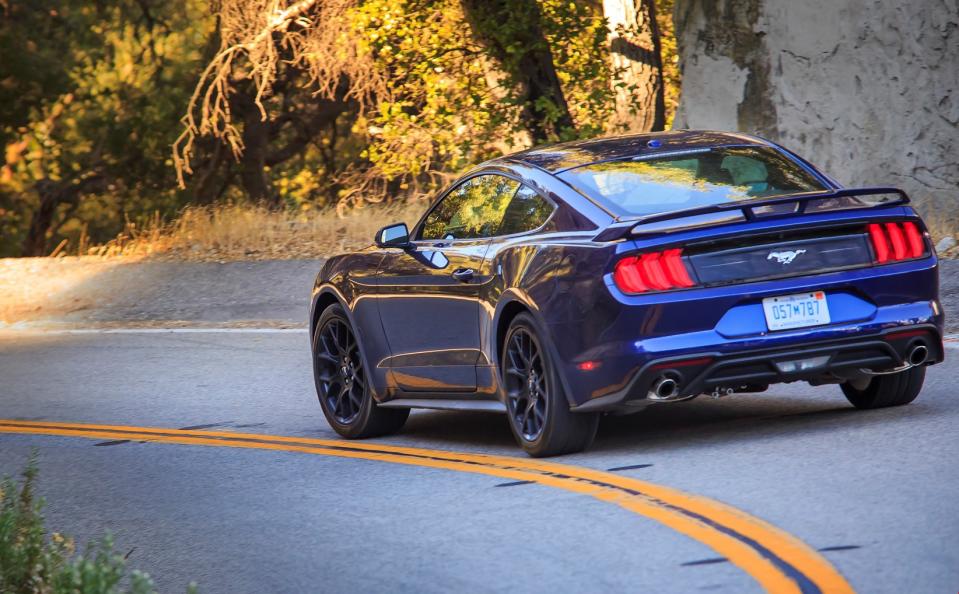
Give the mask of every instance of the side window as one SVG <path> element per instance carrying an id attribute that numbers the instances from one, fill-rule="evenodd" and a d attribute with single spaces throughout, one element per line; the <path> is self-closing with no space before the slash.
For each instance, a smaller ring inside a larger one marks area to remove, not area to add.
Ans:
<path id="1" fill-rule="evenodd" d="M 433 209 L 424 222 L 419 238 L 428 240 L 449 238 L 456 239 L 464 239 L 490 237 L 495 234 L 506 209 L 519 184 L 515 181 L 499 175 L 482 175 L 467 180 L 448 193 L 437 206 Z"/>
<path id="2" fill-rule="evenodd" d="M 531 231 L 538 228 L 544 224 L 552 213 L 554 207 L 529 187 L 521 185 L 505 210 L 501 225 L 497 235 L 507 235 Z"/>

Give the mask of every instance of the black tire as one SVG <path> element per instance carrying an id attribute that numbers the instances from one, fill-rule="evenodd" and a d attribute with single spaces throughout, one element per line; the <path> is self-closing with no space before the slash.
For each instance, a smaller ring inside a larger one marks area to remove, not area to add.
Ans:
<path id="1" fill-rule="evenodd" d="M 572 413 L 557 371 L 536 323 L 530 314 L 521 313 L 512 321 L 502 346 L 501 370 L 510 427 L 519 445 L 532 457 L 543 457 L 583 451 L 591 445 L 597 430 L 599 419 L 598 413 Z"/>
<path id="2" fill-rule="evenodd" d="M 337 304 L 327 308 L 321 315 L 315 329 L 312 348 L 314 376 L 317 394 L 324 414 L 331 427 L 342 437 L 353 439 L 369 438 L 394 433 L 404 425 L 409 415 L 409 409 L 385 409 L 377 406 L 373 398 L 365 363 L 353 329 L 342 307 Z"/>
<path id="3" fill-rule="evenodd" d="M 926 371 L 925 366 L 917 366 L 895 374 L 875 376 L 862 388 L 857 388 L 849 382 L 844 382 L 841 386 L 843 392 L 849 401 L 858 409 L 870 409 L 905 405 L 910 403 L 917 398 L 922 388 Z"/>

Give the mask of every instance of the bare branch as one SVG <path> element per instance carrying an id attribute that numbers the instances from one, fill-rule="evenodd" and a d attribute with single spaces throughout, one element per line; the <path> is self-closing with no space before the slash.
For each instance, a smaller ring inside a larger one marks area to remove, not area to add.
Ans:
<path id="1" fill-rule="evenodd" d="M 236 82 L 249 81 L 253 84 L 254 102 L 263 121 L 267 119 L 266 103 L 273 93 L 279 67 L 283 62 L 303 73 L 317 97 L 333 100 L 342 81 L 347 81 L 348 89 L 344 97 L 341 89 L 338 99 L 354 100 L 361 111 L 375 95 L 386 95 L 387 86 L 381 75 L 377 74 L 370 57 L 350 30 L 349 14 L 358 0 L 222 0 L 218 7 L 221 43 L 218 51 L 203 71 L 182 119 L 184 130 L 173 145 L 173 157 L 180 186 L 185 187 L 185 175 L 192 173 L 190 162 L 196 139 L 201 136 L 213 136 L 226 144 L 237 159 L 244 148 L 241 134 L 234 123 L 228 99 Z"/>

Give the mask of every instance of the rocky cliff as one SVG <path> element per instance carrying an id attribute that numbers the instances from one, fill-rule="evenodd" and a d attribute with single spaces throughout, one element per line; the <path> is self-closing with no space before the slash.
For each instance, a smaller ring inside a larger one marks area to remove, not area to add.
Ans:
<path id="1" fill-rule="evenodd" d="M 676 0 L 675 18 L 684 88 L 674 127 L 734 130 L 755 133 L 781 143 L 811 160 L 844 185 L 896 185 L 910 193 L 937 236 L 959 229 L 959 4 L 956 0 Z"/>

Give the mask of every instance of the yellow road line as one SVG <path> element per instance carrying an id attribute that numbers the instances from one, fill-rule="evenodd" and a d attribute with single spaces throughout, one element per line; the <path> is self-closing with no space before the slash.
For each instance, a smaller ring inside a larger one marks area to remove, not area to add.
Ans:
<path id="1" fill-rule="evenodd" d="M 768 592 L 853 592 L 852 588 L 831 564 L 806 544 L 778 528 L 723 503 L 660 485 L 596 470 L 530 459 L 463 453 L 362 442 L 216 431 L 188 430 L 94 424 L 0 420 L 0 433 L 55 435 L 101 439 L 126 439 L 152 442 L 297 452 L 395 463 L 482 474 L 520 481 L 529 481 L 593 497 L 659 522 L 708 546 L 750 575 Z"/>

